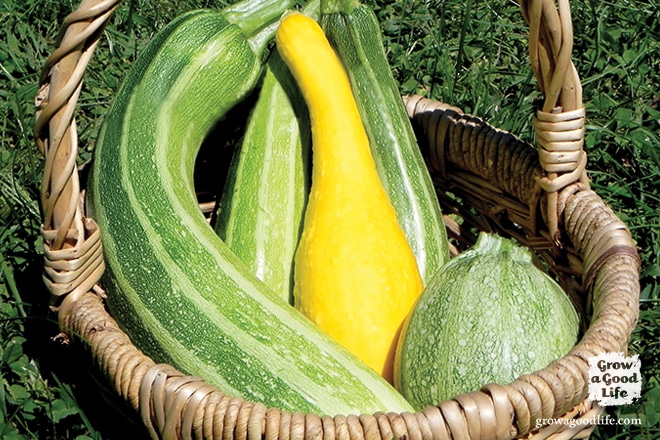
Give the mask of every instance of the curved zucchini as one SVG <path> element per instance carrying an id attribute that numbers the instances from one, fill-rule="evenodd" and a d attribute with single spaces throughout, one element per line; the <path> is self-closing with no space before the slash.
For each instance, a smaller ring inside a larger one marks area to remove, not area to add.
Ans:
<path id="1" fill-rule="evenodd" d="M 290 3 L 273 0 L 252 0 L 252 4 L 260 5 L 254 16 L 263 21 L 245 29 L 266 29 L 248 38 L 219 11 L 197 11 L 186 14 L 161 31 L 140 57 L 123 84 L 107 116 L 97 147 L 90 189 L 94 215 L 100 226 L 107 266 L 104 283 L 109 293 L 108 303 L 115 317 L 140 349 L 158 361 L 169 363 L 189 374 L 200 375 L 227 394 L 287 410 L 328 414 L 411 410 L 410 406 L 390 385 L 338 345 L 254 277 L 213 231 L 198 208 L 193 182 L 194 159 L 206 134 L 235 103 L 252 90 L 262 73 L 265 49 L 280 15 Z"/>

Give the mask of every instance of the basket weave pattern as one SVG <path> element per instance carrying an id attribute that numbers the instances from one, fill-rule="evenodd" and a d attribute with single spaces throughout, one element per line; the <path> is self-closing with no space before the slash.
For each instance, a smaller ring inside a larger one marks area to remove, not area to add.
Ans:
<path id="1" fill-rule="evenodd" d="M 39 149 L 46 159 L 42 185 L 43 234 L 45 245 L 44 281 L 52 293 L 52 306 L 57 311 L 65 340 L 72 336 L 87 344 L 93 362 L 107 377 L 119 396 L 137 411 L 153 438 L 302 439 L 346 440 L 408 438 L 414 440 L 439 439 L 578 438 L 588 436 L 594 427 L 587 422 L 603 410 L 586 399 L 588 358 L 604 352 L 625 352 L 638 313 L 639 259 L 628 229 L 589 186 L 585 170 L 587 157 L 582 148 L 585 118 L 579 78 L 571 60 L 573 35 L 568 0 L 521 0 L 522 14 L 529 26 L 529 59 L 545 101 L 533 118 L 537 148 L 452 106 L 416 96 L 404 99 L 437 189 L 449 231 L 457 244 L 456 252 L 475 241 L 474 230 L 491 231 L 514 237 L 535 251 L 539 262 L 555 275 L 578 308 L 588 320 L 583 337 L 569 354 L 540 371 L 523 376 L 509 384 L 490 384 L 417 413 L 322 416 L 287 412 L 227 396 L 200 378 L 188 376 L 168 365 L 158 364 L 138 350 L 104 308 L 105 293 L 99 283 L 104 268 L 100 232 L 94 220 L 85 215 L 84 190 L 80 185 L 76 163 L 78 147 L 74 114 L 85 71 L 107 22 L 120 0 L 83 0 L 78 9 L 64 20 L 57 47 L 46 63 L 36 102 L 37 110 L 35 132 Z M 559 417 L 583 421 L 575 424 L 548 424 L 538 429 L 537 420 Z"/>

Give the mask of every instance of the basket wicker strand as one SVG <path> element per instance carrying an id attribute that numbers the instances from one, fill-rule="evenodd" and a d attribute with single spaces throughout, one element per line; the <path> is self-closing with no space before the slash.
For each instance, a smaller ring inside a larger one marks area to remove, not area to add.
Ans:
<path id="1" fill-rule="evenodd" d="M 452 106 L 416 96 L 404 98 L 435 183 L 443 212 L 462 217 L 461 225 L 446 217 L 448 229 L 459 248 L 474 243 L 473 228 L 514 237 L 532 249 L 558 280 L 588 321 L 583 337 L 570 353 L 538 372 L 522 376 L 510 384 L 486 384 L 482 388 L 415 413 L 387 413 L 327 416 L 286 412 L 226 395 L 200 378 L 187 375 L 170 366 L 156 363 L 137 349 L 104 307 L 105 293 L 99 284 L 104 267 L 100 233 L 94 220 L 85 215 L 84 196 L 76 164 L 78 145 L 74 114 L 85 71 L 108 20 L 119 4 L 119 0 L 83 0 L 78 9 L 64 20 L 56 49 L 48 59 L 36 101 L 37 111 L 35 130 L 38 147 L 46 159 L 42 184 L 43 233 L 45 252 L 44 281 L 52 294 L 52 307 L 57 311 L 64 341 L 74 337 L 86 344 L 93 362 L 123 400 L 136 410 L 153 438 L 294 439 L 348 440 L 406 438 L 413 440 L 448 439 L 507 439 L 517 437 L 565 439 L 588 437 L 602 408 L 586 399 L 588 358 L 604 352 L 625 352 L 638 313 L 639 259 L 629 231 L 589 185 L 586 175 L 586 154 L 582 149 L 585 117 L 578 74 L 571 61 L 573 35 L 568 0 L 521 0 L 522 14 L 529 25 L 529 59 L 545 101 L 533 119 L 538 144 L 536 148 Z M 550 422 L 559 418 L 570 423 Z"/>

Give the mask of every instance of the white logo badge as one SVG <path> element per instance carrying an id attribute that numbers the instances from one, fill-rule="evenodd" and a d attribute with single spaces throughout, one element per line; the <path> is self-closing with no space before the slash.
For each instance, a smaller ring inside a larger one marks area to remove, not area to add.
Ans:
<path id="1" fill-rule="evenodd" d="M 641 394 L 641 365 L 638 355 L 627 357 L 620 353 L 606 353 L 589 359 L 589 399 L 596 402 L 602 406 L 606 406 L 632 404 Z"/>

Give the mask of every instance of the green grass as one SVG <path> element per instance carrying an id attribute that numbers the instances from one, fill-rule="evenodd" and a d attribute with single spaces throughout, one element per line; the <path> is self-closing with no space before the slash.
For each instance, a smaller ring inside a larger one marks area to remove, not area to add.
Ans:
<path id="1" fill-rule="evenodd" d="M 0 317 L 0 437 L 38 439 L 115 438 L 119 419 L 121 431 L 142 433 L 120 403 L 105 391 L 85 356 L 50 339 L 58 328 L 47 308 L 47 293 L 41 281 L 42 257 L 40 233 L 39 184 L 43 163 L 32 138 L 33 102 L 43 62 L 52 50 L 59 23 L 78 3 L 70 0 L 6 0 L 0 4 L 0 77 L 2 81 L 0 108 Z M 589 174 L 594 189 L 629 226 L 642 256 L 641 316 L 630 343 L 630 352 L 640 355 L 644 377 L 642 398 L 633 405 L 607 408 L 613 417 L 642 418 L 640 426 L 598 426 L 594 439 L 660 438 L 660 306 L 660 174 L 660 0 L 595 1 L 575 0 L 572 4 L 575 37 L 574 62 L 582 80 L 587 116 L 586 148 L 589 155 Z M 423 1 L 417 0 L 370 0 L 381 20 L 391 64 L 404 93 L 416 92 L 454 104 L 526 139 L 532 141 L 531 113 L 541 97 L 527 61 L 526 28 L 517 3 L 505 0 Z M 179 13 L 196 7 L 223 7 L 225 1 L 154 1 L 125 1 L 108 27 L 88 72 L 79 107 L 80 165 L 89 161 L 101 121 L 115 90 L 142 47 L 158 29 Z"/>

